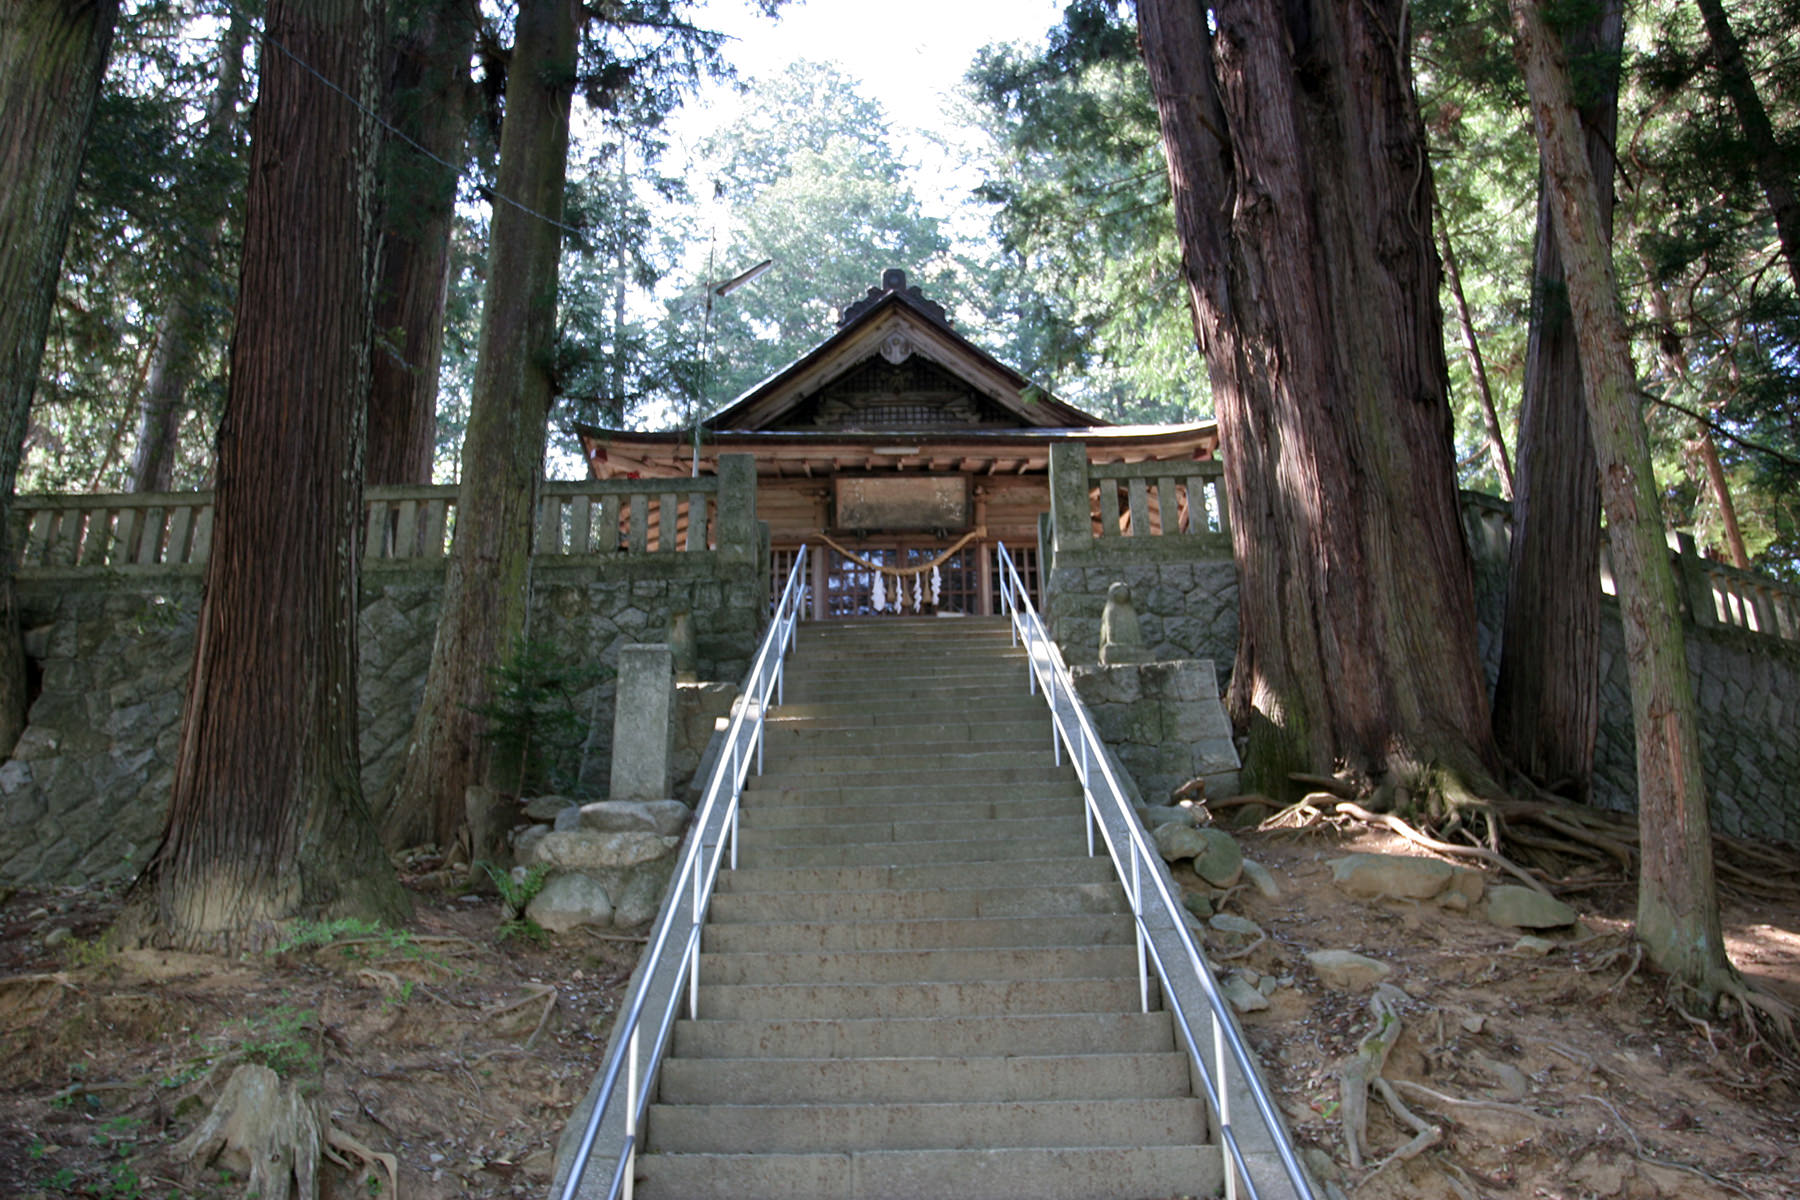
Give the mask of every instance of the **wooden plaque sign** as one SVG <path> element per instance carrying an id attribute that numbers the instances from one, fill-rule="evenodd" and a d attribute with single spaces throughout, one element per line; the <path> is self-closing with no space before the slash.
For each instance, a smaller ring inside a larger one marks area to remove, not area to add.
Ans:
<path id="1" fill-rule="evenodd" d="M 835 524 L 838 529 L 908 531 L 961 530 L 970 527 L 969 485 L 965 476 L 888 475 L 863 477 L 839 477 L 834 480 Z"/>

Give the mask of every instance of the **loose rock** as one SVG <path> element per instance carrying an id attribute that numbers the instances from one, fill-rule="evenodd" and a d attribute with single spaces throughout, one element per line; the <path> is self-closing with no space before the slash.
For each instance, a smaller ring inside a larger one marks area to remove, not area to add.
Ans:
<path id="1" fill-rule="evenodd" d="M 1505 885 L 1493 888 L 1488 895 L 1487 918 L 1494 924 L 1531 929 L 1555 928 L 1574 924 L 1578 914 L 1567 904 L 1523 886 Z"/>
<path id="2" fill-rule="evenodd" d="M 1392 968 L 1387 964 L 1352 951 L 1327 949 L 1308 953 L 1306 957 L 1325 985 L 1341 990 L 1362 990 L 1374 985 L 1392 973 Z"/>

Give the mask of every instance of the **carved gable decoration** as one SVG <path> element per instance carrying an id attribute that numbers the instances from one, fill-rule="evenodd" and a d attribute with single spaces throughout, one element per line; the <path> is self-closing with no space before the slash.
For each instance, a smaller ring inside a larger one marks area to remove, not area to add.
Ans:
<path id="1" fill-rule="evenodd" d="M 860 363 L 790 410 L 773 428 L 857 431 L 920 430 L 1016 427 L 1018 419 L 940 365 L 910 352 L 896 361 L 891 352 L 906 343 L 903 335 L 897 334 L 883 342 L 880 354 Z"/>

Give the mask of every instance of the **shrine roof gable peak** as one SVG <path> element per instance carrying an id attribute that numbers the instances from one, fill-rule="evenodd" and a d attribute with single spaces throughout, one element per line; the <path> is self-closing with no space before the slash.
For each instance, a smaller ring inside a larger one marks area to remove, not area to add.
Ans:
<path id="1" fill-rule="evenodd" d="M 881 406 L 901 414 L 943 403 L 942 422 L 992 428 L 999 424 L 1019 428 L 1082 428 L 1107 423 L 1065 403 L 969 341 L 952 327 L 942 306 L 907 285 L 904 270 L 885 271 L 881 285 L 843 310 L 835 333 L 792 364 L 756 385 L 703 424 L 714 431 L 761 431 L 812 426 L 847 407 L 830 396 L 834 386 L 841 391 L 874 374 L 899 379 L 908 371 L 931 377 L 936 395 L 948 379 L 966 393 L 959 402 L 944 396 L 919 403 Z M 884 420 L 883 427 L 899 428 Z"/>

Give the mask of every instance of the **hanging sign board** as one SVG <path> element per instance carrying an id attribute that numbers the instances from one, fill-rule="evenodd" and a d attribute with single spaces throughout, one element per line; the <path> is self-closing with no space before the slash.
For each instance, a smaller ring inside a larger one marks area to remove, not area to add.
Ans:
<path id="1" fill-rule="evenodd" d="M 933 476 L 919 475 L 886 475 L 859 477 L 838 476 L 834 481 L 835 527 L 843 530 L 919 531 L 962 530 L 971 525 L 968 479 L 962 475 Z"/>

